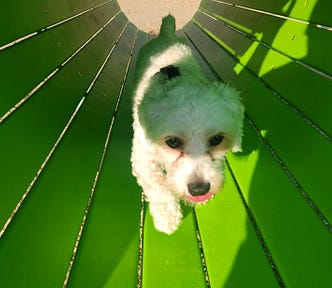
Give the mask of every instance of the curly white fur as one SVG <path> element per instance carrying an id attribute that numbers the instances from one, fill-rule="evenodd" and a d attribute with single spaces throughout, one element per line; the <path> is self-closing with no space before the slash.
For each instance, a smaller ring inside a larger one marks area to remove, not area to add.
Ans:
<path id="1" fill-rule="evenodd" d="M 203 75 L 188 46 L 182 43 L 175 35 L 175 19 L 170 15 L 164 18 L 159 36 L 143 47 L 137 60 L 137 84 L 134 97 L 133 112 L 133 120 L 134 135 L 131 160 L 133 173 L 144 192 L 156 229 L 168 234 L 173 233 L 180 225 L 182 217 L 180 200 L 193 204 L 205 203 L 221 189 L 223 182 L 224 156 L 228 150 L 241 151 L 242 124 L 244 108 L 240 100 L 239 93 L 233 88 L 222 83 L 210 83 Z"/>

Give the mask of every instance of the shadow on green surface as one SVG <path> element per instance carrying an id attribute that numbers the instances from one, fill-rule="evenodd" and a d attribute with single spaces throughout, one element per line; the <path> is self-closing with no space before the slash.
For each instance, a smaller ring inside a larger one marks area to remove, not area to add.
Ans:
<path id="1" fill-rule="evenodd" d="M 242 187 L 244 195 L 248 193 L 247 203 L 262 233 L 261 245 L 267 245 L 270 255 L 266 254 L 266 260 L 275 276 L 276 283 L 264 282 L 264 275 L 254 267 L 256 263 L 248 263 L 248 256 L 251 252 L 251 242 L 257 241 L 255 233 L 249 233 L 249 227 L 253 225 L 249 219 L 247 225 L 247 237 L 239 249 L 230 274 L 224 288 L 238 287 L 276 287 L 285 285 L 291 287 L 327 287 L 331 280 L 327 269 L 328 257 L 324 251 L 330 245 L 328 241 L 328 233 L 320 239 L 322 225 L 316 223 L 317 219 L 292 182 L 266 148 L 258 141 L 257 133 L 247 124 L 245 129 L 244 152 L 238 157 L 249 157 L 252 151 L 258 149 L 258 158 L 249 187 Z M 275 147 L 277 154 L 279 149 L 284 149 L 282 156 L 287 157 L 287 162 L 297 166 L 302 166 L 305 162 L 313 163 L 315 157 L 318 164 L 317 154 L 312 151 L 313 140 L 303 134 L 299 134 L 285 116 L 280 114 L 274 105 L 259 107 L 263 116 L 273 121 L 268 121 L 258 128 L 270 144 L 284 142 L 284 148 Z M 269 83 L 273 79 L 279 79 L 287 90 L 290 86 L 298 90 L 299 95 L 293 93 L 287 101 L 300 105 L 306 101 L 314 105 L 321 105 L 326 102 L 326 91 L 315 83 L 314 74 L 309 73 L 308 79 L 302 79 L 296 73 L 300 65 L 291 60 L 290 63 L 265 74 L 261 78 Z M 312 60 L 311 53 L 324 45 L 324 40 L 328 43 L 330 39 L 320 39 L 315 33 L 316 27 L 307 25 L 307 54 L 301 61 L 310 63 Z M 265 59 L 266 55 L 254 53 L 246 66 L 255 67 L 258 72 Z M 269 43 L 273 43 L 272 37 L 276 37 L 281 26 L 275 28 L 274 32 L 268 36 L 263 35 L 262 41 L 269 37 Z M 320 9 L 322 1 L 318 1 L 311 16 L 313 20 Z M 290 13 L 295 2 L 291 2 L 288 13 Z M 289 1 L 283 1 L 280 4 L 280 9 Z M 307 177 L 318 177 L 318 175 L 311 175 L 312 168 Z M 324 180 L 318 187 L 324 190 Z M 324 150 L 321 161 L 324 161 L 324 155 L 329 152 Z M 308 227 L 318 227 L 309 232 Z M 322 245 L 311 246 L 319 241 Z M 302 178 L 305 174 L 306 168 L 304 168 Z M 318 114 L 311 117 L 319 118 Z M 246 98 L 246 102 L 251 100 Z M 321 179 L 326 179 L 327 175 Z M 249 279 L 254 279 L 251 283 Z"/>

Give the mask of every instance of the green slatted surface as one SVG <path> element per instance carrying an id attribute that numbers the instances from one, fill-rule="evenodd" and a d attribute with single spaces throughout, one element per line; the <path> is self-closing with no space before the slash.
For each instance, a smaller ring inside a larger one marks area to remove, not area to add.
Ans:
<path id="1" fill-rule="evenodd" d="M 0 3 L 0 278 L 3 287 L 185 287 L 234 287 L 238 288 L 277 287 L 330 287 L 332 282 L 331 266 L 332 252 L 332 199 L 329 181 L 332 159 L 332 100 L 332 59 L 329 55 L 332 42 L 331 2 L 327 0 L 299 1 L 203 0 L 195 16 L 179 33 L 187 40 L 208 78 L 228 81 L 242 91 L 246 109 L 243 152 L 237 155 L 229 154 L 227 158 L 225 186 L 210 204 L 195 208 L 183 207 L 185 218 L 178 231 L 169 237 L 154 230 L 147 204 L 141 201 L 140 189 L 131 175 L 130 158 L 131 136 L 131 93 L 135 61 L 139 49 L 151 37 L 130 24 L 115 1 L 21 1 Z"/>

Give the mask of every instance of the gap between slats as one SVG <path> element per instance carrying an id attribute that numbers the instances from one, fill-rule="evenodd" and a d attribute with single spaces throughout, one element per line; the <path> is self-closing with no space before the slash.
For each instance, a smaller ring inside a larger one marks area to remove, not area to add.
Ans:
<path id="1" fill-rule="evenodd" d="M 207 34 L 209 38 L 215 42 L 229 55 L 233 58 L 257 80 L 262 84 L 269 90 L 284 104 L 294 112 L 326 139 L 332 142 L 332 136 L 331 136 L 316 124 L 315 122 L 305 115 L 298 109 L 286 99 L 271 87 L 251 70 L 247 67 L 240 63 L 238 59 L 228 51 L 227 47 L 224 47 L 223 43 L 220 43 L 219 39 L 216 38 L 211 31 L 210 31 L 193 18 L 193 23 L 201 30 L 206 34 Z M 238 32 L 240 31 L 236 29 L 235 29 L 234 30 Z M 243 35 L 243 33 L 241 30 L 241 35 Z"/>
<path id="2" fill-rule="evenodd" d="M 81 107 L 96 81 L 100 74 L 101 74 L 102 70 L 106 64 L 106 60 L 105 60 L 90 84 L 74 111 L 54 145 L 46 157 L 36 174 L 19 201 L 9 217 L 0 232 L 0 240 L 10 224 L 11 224 L 20 208 L 21 208 L 32 189 L 34 185 L 40 176 L 52 156 L 56 150 L 59 144 L 68 130 Z M 114 44 L 111 49 L 107 57 L 110 57 L 115 47 L 119 41 L 123 34 L 128 24 L 128 22 L 121 32 L 119 36 Z M 102 28 L 98 30 L 98 34 L 116 17 L 116 15 L 110 19 Z M 88 43 L 83 44 L 76 52 L 83 49 Z M 96 34 L 88 40 L 89 43 L 98 35 Z M 117 103 L 115 109 L 119 108 L 118 107 L 119 99 Z M 122 92 L 123 87 L 122 85 L 121 90 Z M 73 56 L 72 54 L 71 58 L 72 60 Z M 66 60 L 66 63 L 70 62 Z M 59 72 L 60 69 L 57 68 Z"/>
<path id="3" fill-rule="evenodd" d="M 111 121 L 107 135 L 104 145 L 101 157 L 91 190 L 84 213 L 80 227 L 74 246 L 72 253 L 71 259 L 68 266 L 65 278 L 63 283 L 63 287 L 67 287 L 68 283 L 69 283 L 72 270 L 75 264 L 75 261 L 83 233 L 86 226 L 86 222 L 90 212 L 91 205 L 93 201 L 95 194 L 95 190 L 97 186 L 99 179 L 100 173 L 103 167 L 106 153 L 110 144 L 110 140 L 117 114 L 119 105 L 122 98 L 123 90 L 127 79 L 128 73 L 132 58 L 133 50 L 135 46 L 138 34 L 138 31 L 136 31 L 136 35 L 134 39 L 129 58 L 127 64 L 121 88 L 118 95 L 116 104 L 113 111 L 113 115 Z M 89 93 L 109 60 L 117 44 L 121 38 L 124 32 L 128 25 L 128 22 L 122 31 L 118 39 L 111 49 L 101 67 L 95 77 L 93 82 L 90 85 L 87 91 Z"/>
<path id="4" fill-rule="evenodd" d="M 262 234 L 252 212 L 249 207 L 245 200 L 240 187 L 233 172 L 229 163 L 226 158 L 226 164 L 230 172 L 239 194 L 244 207 L 251 222 L 253 226 L 258 239 L 260 244 L 269 263 L 273 272 L 278 283 L 281 288 L 285 287 L 283 281 L 271 254 L 266 244 Z M 201 256 L 202 266 L 205 274 L 205 278 L 207 287 L 210 287 L 210 283 L 208 271 L 208 267 L 206 263 L 203 244 L 201 240 L 197 216 L 194 209 L 194 216 L 196 223 L 197 235 L 198 245 L 201 252 Z M 212 73 L 214 78 L 222 81 L 219 76 L 197 47 L 188 34 L 184 32 L 185 35 L 190 42 L 193 46 L 193 47 L 204 61 Z M 248 118 L 246 114 L 245 116 L 246 120 Z"/>
<path id="5" fill-rule="evenodd" d="M 274 17 L 292 21 L 297 22 L 303 24 L 310 25 L 317 28 L 326 30 L 331 31 L 332 31 L 332 27 L 321 24 L 311 23 L 311 22 L 283 15 L 266 11 L 259 9 L 254 8 L 233 3 L 226 2 L 218 0 L 212 0 L 210 1 L 218 3 L 220 4 L 229 6 L 241 9 L 258 13 L 271 16 Z"/>
<path id="6" fill-rule="evenodd" d="M 14 46 L 26 40 L 45 32 L 50 30 L 56 27 L 71 21 L 75 19 L 88 13 L 98 9 L 114 1 L 110 0 L 93 7 L 85 10 L 72 16 L 65 19 L 61 20 L 46 27 L 41 28 L 36 31 L 32 32 L 21 37 L 8 43 L 1 46 L 0 47 L 0 52 L 6 49 Z"/>
<path id="7" fill-rule="evenodd" d="M 256 38 L 255 36 L 251 35 L 240 29 L 235 27 L 229 23 L 225 20 L 220 19 L 218 16 L 210 13 L 204 9 L 199 9 L 201 10 L 197 11 L 203 14 L 211 19 L 220 23 L 232 30 L 248 38 L 253 41 L 258 43 L 266 48 L 274 51 L 305 67 L 305 68 L 310 70 L 330 80 L 332 80 L 332 75 L 316 68 L 311 65 L 291 56 L 284 52 L 280 50 L 273 47 L 269 44 Z M 197 23 L 199 23 L 198 20 Z"/>
<path id="8" fill-rule="evenodd" d="M 231 168 L 231 167 L 230 163 L 229 163 L 226 158 L 226 164 L 229 170 L 236 187 L 239 194 L 244 207 L 245 207 L 247 214 L 256 234 L 260 244 L 269 263 L 276 279 L 280 287 L 282 288 L 286 287 L 279 272 L 277 266 L 274 261 L 271 253 L 270 252 L 258 225 L 253 213 L 247 203 L 235 176 Z"/>
<path id="9" fill-rule="evenodd" d="M 57 67 L 48 75 L 25 96 L 11 108 L 2 116 L 0 118 L 0 125 L 6 120 L 19 108 L 29 99 L 42 87 L 51 79 L 67 64 L 82 50 L 111 23 L 118 16 L 123 12 L 120 11 L 117 13 L 110 19 L 99 29 L 84 43 L 71 55 L 62 63 Z"/>
<path id="10" fill-rule="evenodd" d="M 248 122 L 253 128 L 256 132 L 259 138 L 263 141 L 264 145 L 267 149 L 270 152 L 282 169 L 290 179 L 303 198 L 313 211 L 320 221 L 325 228 L 332 234 L 332 226 L 331 224 L 317 206 L 308 194 L 300 184 L 278 155 L 278 154 L 272 147 L 264 137 L 247 114 L 245 114 L 245 118 Z M 262 82 L 264 86 L 265 86 L 285 104 L 292 108 L 293 111 L 295 112 L 305 120 L 307 119 L 301 112 L 297 112 L 296 108 L 289 103 L 284 98 L 271 88 L 251 71 L 246 67 L 243 68 L 248 70 L 252 76 Z M 207 64 L 217 79 L 221 80 L 219 75 L 215 72 L 213 67 L 209 63 L 202 53 L 197 48 L 195 44 L 187 33 L 185 31 L 185 35 L 192 44 Z M 230 57 L 234 58 L 235 57 L 222 47 L 220 48 L 224 49 L 230 56 Z M 327 135 L 330 142 L 332 138 Z M 309 124 L 312 122 L 308 119 Z"/>
<path id="11" fill-rule="evenodd" d="M 21 208 L 24 202 L 28 196 L 36 182 L 46 166 L 48 162 L 54 153 L 59 144 L 63 138 L 67 131 L 77 114 L 82 105 L 85 100 L 85 95 L 80 101 L 75 109 L 74 113 L 72 115 L 52 148 L 43 162 L 32 181 L 30 183 L 28 187 L 23 195 L 12 212 L 10 216 L 5 223 L 0 232 L 0 239 L 2 238 L 8 227 L 11 224 L 20 208 Z"/>
<path id="12" fill-rule="evenodd" d="M 264 144 L 268 151 L 272 154 L 274 158 L 284 171 L 290 179 L 296 188 L 300 193 L 302 197 L 307 203 L 319 218 L 320 220 L 330 233 L 332 233 L 332 226 L 324 215 L 316 205 L 314 202 L 295 177 L 282 160 L 277 153 L 263 136 L 257 127 L 248 115 L 246 115 L 246 119 L 257 134 L 257 135 L 261 140 Z"/>
<path id="13" fill-rule="evenodd" d="M 198 246 L 200 253 L 201 263 L 204 274 L 205 284 L 206 284 L 206 288 L 210 288 L 211 286 L 209 274 L 207 265 L 206 260 L 203 243 L 202 244 L 202 239 L 199 227 L 197 215 L 194 207 L 192 210 L 193 212 L 196 230 L 196 234 Z"/>
<path id="14" fill-rule="evenodd" d="M 143 270 L 143 259 L 144 239 L 144 234 L 145 214 L 145 203 L 144 194 L 142 191 L 141 198 L 141 205 L 140 218 L 139 237 L 138 257 L 137 270 L 137 288 L 142 288 Z"/>

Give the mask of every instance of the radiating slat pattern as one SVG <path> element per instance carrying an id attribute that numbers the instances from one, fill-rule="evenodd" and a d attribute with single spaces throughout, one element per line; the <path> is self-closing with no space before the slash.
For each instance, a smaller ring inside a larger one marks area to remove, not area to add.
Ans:
<path id="1" fill-rule="evenodd" d="M 93 89 L 101 94 L 106 93 L 119 93 L 118 101 L 114 103 L 114 117 L 110 123 L 108 139 L 108 147 L 103 156 L 103 167 L 99 166 L 98 172 L 95 179 L 94 191 L 95 195 L 87 216 L 85 232 L 79 244 L 79 248 L 68 286 L 80 287 L 84 286 L 109 287 L 120 286 L 127 287 L 136 283 L 138 236 L 139 229 L 140 195 L 133 180 L 129 181 L 130 169 L 129 160 L 130 142 L 124 142 L 131 136 L 130 122 L 120 119 L 127 116 L 123 109 L 129 108 L 130 100 L 128 90 L 129 86 L 121 86 L 121 82 L 126 83 L 132 80 L 128 71 L 130 63 L 128 57 L 134 47 L 132 41 L 136 40 L 135 31 L 132 29 L 125 32 L 123 40 L 119 42 L 115 49 L 108 65 L 103 72 L 100 80 Z M 132 275 L 128 278 L 124 271 L 128 271 Z M 105 92 L 105 83 L 109 88 Z M 92 262 L 97 264 L 91 268 Z M 104 100 L 99 105 L 105 105 Z M 101 106 L 97 111 L 103 110 Z M 121 110 L 121 114 L 116 114 Z M 127 255 L 129 249 L 130 253 Z"/>
<path id="2" fill-rule="evenodd" d="M 253 242 L 259 244 L 276 285 L 283 287 L 329 287 L 332 279 L 328 269 L 332 249 L 331 224 L 332 219 L 331 198 L 328 177 L 332 153 L 331 136 L 330 95 L 332 91 L 331 59 L 323 58 L 322 53 L 328 55 L 328 44 L 331 40 L 331 21 L 317 22 L 324 9 L 332 6 L 326 1 L 316 1 L 315 5 L 305 6 L 305 1 L 297 1 L 295 6 L 265 1 L 203 1 L 191 24 L 186 25 L 184 31 L 205 60 L 221 79 L 234 84 L 242 93 L 246 107 L 244 150 L 241 155 L 228 155 L 228 165 L 247 211 L 245 226 L 246 233 L 232 258 L 227 261 L 232 264 L 228 272 L 217 270 L 217 262 L 227 255 L 223 250 L 226 246 L 217 242 L 224 241 L 214 233 L 218 228 L 211 225 L 211 219 L 223 216 L 222 208 L 216 211 L 208 207 L 201 207 L 197 212 L 211 282 L 213 287 L 272 287 L 272 283 L 261 283 L 256 280 L 263 276 L 271 280 L 268 273 L 259 268 L 256 277 L 250 259 L 258 266 L 258 254 L 251 256 Z M 234 225 L 232 233 L 245 232 Z M 229 219 L 224 223 L 220 218 L 215 225 L 229 224 Z M 242 278 L 245 270 L 251 268 L 249 276 Z M 242 215 L 235 209 L 234 219 Z M 229 192 L 226 186 L 224 192 L 225 198 Z M 232 202 L 234 210 L 237 202 Z M 319 44 L 320 50 L 315 49 Z"/>
<path id="3" fill-rule="evenodd" d="M 86 5 L 63 20 L 61 11 L 53 24 L 45 22 L 48 26 L 23 41 L 11 41 L 11 45 L 4 46 L 0 53 L 2 72 L 1 110 L 3 114 L 1 124 L 1 162 L 6 164 L 1 172 L 1 209 L 0 272 L 2 281 L 8 287 L 60 287 L 79 279 L 75 267 L 82 261 L 84 254 L 77 256 L 83 241 L 89 234 L 86 228 L 92 206 L 98 204 L 95 195 L 99 193 L 102 171 L 110 160 L 107 153 L 117 143 L 112 143 L 119 107 L 122 100 L 129 67 L 132 63 L 131 55 L 136 43 L 137 30 L 120 11 L 116 1 Z M 118 278 L 116 283 L 121 287 L 123 283 L 136 282 L 138 229 L 140 208 L 139 193 L 122 188 L 133 196 L 131 201 L 132 214 L 124 215 L 122 223 L 119 227 L 107 217 L 98 226 L 106 224 L 120 228 L 128 226 L 128 221 L 132 223 L 131 237 L 125 237 L 128 241 L 121 240 L 123 249 L 116 245 L 112 229 L 104 235 L 112 236 L 107 244 L 120 254 L 127 254 L 127 247 L 132 247 L 122 269 L 132 266 L 132 277 Z M 104 191 L 111 195 L 109 189 L 114 192 L 110 202 L 115 206 L 122 196 L 121 185 L 117 186 L 113 184 Z M 105 275 L 112 275 L 119 261 L 110 250 L 110 256 Z M 92 278 L 92 288 L 107 280 L 108 277 Z M 113 212 L 110 219 L 117 219 L 117 224 L 121 224 L 117 210 L 108 209 Z M 125 173 L 120 179 L 130 177 L 130 169 L 119 169 Z M 112 167 L 106 174 L 114 175 Z M 21 80 L 23 85 L 16 85 Z M 125 136 L 130 139 L 130 134 Z"/>
<path id="4" fill-rule="evenodd" d="M 332 59 L 329 55 L 332 40 L 331 3 L 327 0 L 300 1 L 204 0 L 193 19 L 178 34 L 188 42 L 207 77 L 212 80 L 229 82 L 240 90 L 246 107 L 243 153 L 227 155 L 224 187 L 210 204 L 194 208 L 183 206 L 184 220 L 177 232 L 170 236 L 157 232 L 153 226 L 151 216 L 130 169 L 131 125 L 131 107 L 135 62 L 140 48 L 151 36 L 140 31 L 128 21 L 115 0 L 47 1 L 18 1 L 0 3 L 0 280 L 7 287 L 222 287 L 330 287 L 332 282 L 330 270 L 332 254 L 332 202 L 329 181 L 332 159 L 331 99 L 332 91 Z"/>

